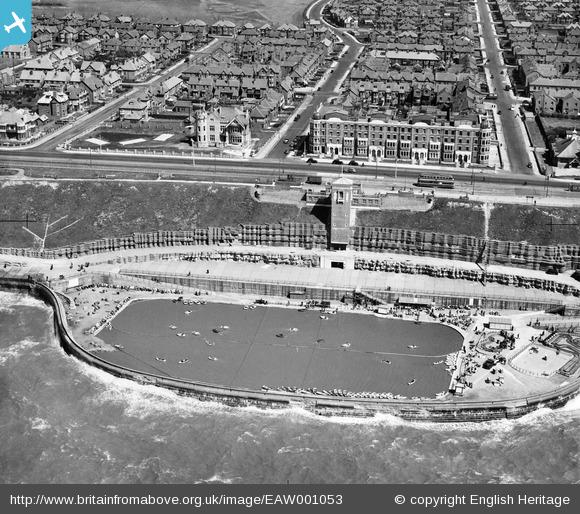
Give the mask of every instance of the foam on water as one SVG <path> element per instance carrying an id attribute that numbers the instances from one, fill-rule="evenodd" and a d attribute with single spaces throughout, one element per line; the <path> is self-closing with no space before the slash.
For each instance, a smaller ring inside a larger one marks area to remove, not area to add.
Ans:
<path id="1" fill-rule="evenodd" d="M 27 339 L 14 343 L 9 346 L 5 348 L 0 348 L 0 365 L 6 364 L 9 360 L 13 359 L 17 359 L 23 356 L 28 353 L 30 349 L 41 344 L 40 342 L 28 340 Z"/>
<path id="2" fill-rule="evenodd" d="M 0 311 L 13 312 L 14 308 L 20 306 L 41 308 L 46 311 L 51 311 L 50 307 L 40 300 L 33 297 L 27 294 L 0 291 Z"/>

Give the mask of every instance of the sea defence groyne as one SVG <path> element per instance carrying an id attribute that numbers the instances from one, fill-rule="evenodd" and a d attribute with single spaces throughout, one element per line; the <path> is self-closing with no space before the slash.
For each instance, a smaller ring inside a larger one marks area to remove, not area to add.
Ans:
<path id="1" fill-rule="evenodd" d="M 498 401 L 471 401 L 454 397 L 437 400 L 355 399 L 350 398 L 324 397 L 313 394 L 299 394 L 277 391 L 262 391 L 239 388 L 230 388 L 214 384 L 176 379 L 144 372 L 116 365 L 106 360 L 106 353 L 89 352 L 76 342 L 68 326 L 65 307 L 58 293 L 42 283 L 30 278 L 19 278 L 1 277 L 0 289 L 23 291 L 40 299 L 53 308 L 55 332 L 62 347 L 66 353 L 92 366 L 118 377 L 135 381 L 142 384 L 159 386 L 183 395 L 206 401 L 217 401 L 232 406 L 255 406 L 272 409 L 299 407 L 316 414 L 326 416 L 370 417 L 380 413 L 394 415 L 407 420 L 443 422 L 471 422 L 520 417 L 540 408 L 556 408 L 564 405 L 580 391 L 580 379 L 573 380 L 563 386 L 546 393 Z"/>

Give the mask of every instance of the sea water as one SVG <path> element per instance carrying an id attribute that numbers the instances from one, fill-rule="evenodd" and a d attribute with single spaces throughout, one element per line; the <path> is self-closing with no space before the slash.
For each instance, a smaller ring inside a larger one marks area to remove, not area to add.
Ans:
<path id="1" fill-rule="evenodd" d="M 248 408 L 232 408 L 181 397 L 164 390 L 115 378 L 65 355 L 54 338 L 51 309 L 29 296 L 0 292 L 0 482 L 9 483 L 369 483 L 578 483 L 580 399 L 556 411 L 545 409 L 516 420 L 471 424 L 410 423 L 388 415 L 370 419 L 320 418 L 298 409 L 277 412 Z"/>

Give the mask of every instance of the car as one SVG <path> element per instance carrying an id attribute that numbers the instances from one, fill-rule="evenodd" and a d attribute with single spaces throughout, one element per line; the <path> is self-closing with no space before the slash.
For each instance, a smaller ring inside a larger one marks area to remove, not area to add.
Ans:
<path id="1" fill-rule="evenodd" d="M 351 167 L 348 167 L 344 169 L 344 173 L 351 174 L 357 173 L 356 172 L 355 168 Z"/>
<path id="2" fill-rule="evenodd" d="M 527 165 L 528 168 L 532 168 L 532 163 L 530 162 L 528 162 Z"/>
<path id="3" fill-rule="evenodd" d="M 352 160 L 348 163 L 350 167 L 351 166 L 357 166 L 360 164 L 356 161 L 354 160 Z"/>
<path id="4" fill-rule="evenodd" d="M 286 155 L 290 153 L 290 149 L 285 149 L 284 154 Z"/>
<path id="5" fill-rule="evenodd" d="M 342 165 L 343 163 L 344 162 L 339 159 L 336 159 L 332 161 L 332 164 L 338 165 Z"/>
<path id="6" fill-rule="evenodd" d="M 306 161 L 309 164 L 316 164 L 318 161 L 315 159 L 311 157 Z"/>
<path id="7" fill-rule="evenodd" d="M 289 138 L 288 140 L 287 138 L 283 140 L 283 142 L 284 144 L 288 144 L 289 142 Z"/>
<path id="8" fill-rule="evenodd" d="M 499 109 L 497 112 L 498 115 L 501 115 L 501 111 Z"/>
<path id="9" fill-rule="evenodd" d="M 299 120 L 300 118 L 300 114 L 296 114 L 295 119 L 295 120 Z"/>
<path id="10" fill-rule="evenodd" d="M 514 107 L 513 106 L 509 106 L 508 110 L 509 109 L 511 111 L 515 110 L 514 109 Z"/>

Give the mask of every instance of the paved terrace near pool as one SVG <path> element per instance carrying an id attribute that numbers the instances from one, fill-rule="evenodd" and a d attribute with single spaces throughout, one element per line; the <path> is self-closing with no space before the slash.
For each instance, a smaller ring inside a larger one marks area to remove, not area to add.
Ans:
<path id="1" fill-rule="evenodd" d="M 394 292 L 401 293 L 474 298 L 500 298 L 508 300 L 522 299 L 539 303 L 565 303 L 576 300 L 569 295 L 529 288 L 516 287 L 488 282 L 485 286 L 481 282 L 409 274 L 372 271 L 313 268 L 285 265 L 210 260 L 184 261 L 178 259 L 199 252 L 237 252 L 245 254 L 303 256 L 307 257 L 315 255 L 328 260 L 338 257 L 362 258 L 412 264 L 426 264 L 461 270 L 481 271 L 476 263 L 397 254 L 352 251 L 336 252 L 317 250 L 308 250 L 292 247 L 218 246 L 185 246 L 146 248 L 100 253 L 79 258 L 51 260 L 9 255 L 0 255 L 0 271 L 12 275 L 42 274 L 56 285 L 61 275 L 68 279 L 91 272 L 109 274 L 127 273 L 171 277 L 194 277 L 213 280 L 220 279 L 243 282 L 256 282 L 348 290 L 385 291 L 389 288 Z M 579 284 L 569 272 L 554 276 L 539 271 L 495 265 L 491 265 L 486 268 L 489 273 L 500 273 L 552 281 L 578 288 Z M 78 266 L 87 264 L 88 268 L 79 274 Z"/>

